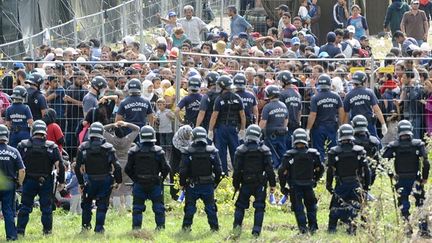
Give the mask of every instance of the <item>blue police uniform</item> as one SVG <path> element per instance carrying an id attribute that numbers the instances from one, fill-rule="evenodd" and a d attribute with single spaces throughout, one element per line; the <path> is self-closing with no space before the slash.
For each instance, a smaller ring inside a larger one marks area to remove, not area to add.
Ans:
<path id="1" fill-rule="evenodd" d="M 336 136 L 338 127 L 337 116 L 334 114 L 338 114 L 338 110 L 342 107 L 342 101 L 340 97 L 337 93 L 327 90 L 321 90 L 315 95 L 311 98 L 311 103 L 310 108 L 311 112 L 316 112 L 316 118 L 313 126 L 311 132 L 312 139 L 312 143 L 313 147 L 319 151 L 321 157 L 321 161 L 324 161 L 325 153 L 325 149 L 324 149 L 326 140 L 330 141 L 329 147 L 336 146 Z"/>
<path id="2" fill-rule="evenodd" d="M 13 240 L 17 239 L 17 231 L 14 220 L 15 214 L 14 206 L 15 202 L 15 193 L 17 177 L 17 171 L 25 168 L 20 154 L 16 149 L 4 143 L 0 143 L 0 170 L 9 182 L 6 189 L 0 191 L 0 200 L 2 207 L 2 212 L 4 219 L 5 223 L 6 237 L 7 240 Z"/>
<path id="3" fill-rule="evenodd" d="M 184 216 L 182 228 L 187 230 L 191 227 L 194 215 L 196 212 L 196 201 L 200 198 L 204 203 L 205 207 L 204 210 L 207 215 L 209 225 L 212 230 L 218 230 L 219 228 L 216 204 L 214 198 L 215 183 L 217 185 L 220 181 L 222 172 L 221 163 L 217 149 L 204 143 L 200 142 L 198 143 L 194 143 L 187 148 L 184 152 L 179 171 L 180 179 L 180 185 L 185 187 L 185 199 Z"/>
<path id="4" fill-rule="evenodd" d="M 246 120 L 246 127 L 247 127 L 252 124 L 255 124 L 257 118 L 255 116 L 254 118 L 253 109 L 256 105 L 257 107 L 257 101 L 255 95 L 253 94 L 249 91 L 245 90 L 240 90 L 242 91 L 237 91 L 236 94 L 241 98 L 243 102 Z"/>
<path id="5" fill-rule="evenodd" d="M 284 103 L 287 107 L 289 116 L 288 117 L 288 136 L 286 137 L 290 138 L 295 130 L 300 127 L 299 120 L 300 122 L 300 116 L 302 108 L 302 101 L 301 96 L 299 92 L 292 88 L 288 88 L 282 91 L 281 92 L 279 100 Z M 286 139 L 286 145 L 287 150 L 291 149 L 292 145 L 290 139 Z"/>
<path id="6" fill-rule="evenodd" d="M 48 106 L 45 98 L 41 91 L 33 87 L 31 87 L 27 89 L 28 95 L 28 99 L 27 103 L 31 111 L 34 120 L 38 120 L 42 119 L 42 110 L 44 110 L 48 108 Z"/>
<path id="7" fill-rule="evenodd" d="M 201 111 L 205 111 L 205 116 L 201 125 L 203 127 L 207 130 L 208 130 L 211 117 L 213 111 L 214 105 L 216 99 L 219 95 L 219 93 L 213 90 L 209 90 L 202 98 L 200 104 L 199 110 Z"/>
<path id="8" fill-rule="evenodd" d="M 227 154 L 227 147 L 229 148 L 230 158 L 234 158 L 235 151 L 239 145 L 238 132 L 241 120 L 240 117 L 240 111 L 244 110 L 244 105 L 242 100 L 239 96 L 234 93 L 230 92 L 226 92 L 221 94 L 216 98 L 214 106 L 214 111 L 219 112 L 216 123 L 215 128 L 215 140 L 214 142 L 216 147 L 219 151 L 220 157 L 222 164 L 223 171 L 228 175 Z"/>
<path id="9" fill-rule="evenodd" d="M 252 234 L 260 234 L 264 217 L 265 209 L 265 204 L 267 181 L 272 188 L 276 186 L 275 174 L 273 170 L 271 159 L 271 151 L 267 146 L 253 142 L 246 142 L 246 144 L 240 145 L 237 150 L 234 159 L 233 185 L 236 191 L 239 190 L 239 195 L 235 204 L 234 223 L 234 228 L 241 227 L 245 213 L 245 209 L 249 209 L 250 197 L 254 197 L 253 207 L 255 208 L 254 217 L 254 225 L 252 230 Z"/>
<path id="10" fill-rule="evenodd" d="M 40 208 L 42 213 L 41 218 L 44 233 L 47 234 L 51 233 L 52 227 L 52 220 L 53 180 L 52 172 L 55 164 L 58 160 L 59 166 L 58 182 L 63 184 L 65 179 L 64 168 L 57 145 L 54 143 L 41 138 L 31 138 L 18 143 L 18 149 L 23 159 L 26 169 L 26 174 L 22 189 L 21 207 L 18 213 L 17 230 L 19 234 L 25 234 L 25 230 L 29 219 L 29 215 L 32 211 L 35 197 L 37 194 L 39 197 Z"/>
<path id="11" fill-rule="evenodd" d="M 185 116 L 184 121 L 185 119 L 185 124 L 192 126 L 190 127 L 195 127 L 195 125 L 200 108 L 200 102 L 202 98 L 202 95 L 198 93 L 192 93 L 181 99 L 177 106 L 180 110 L 184 108 L 185 108 Z"/>
<path id="12" fill-rule="evenodd" d="M 262 111 L 262 120 L 267 121 L 266 126 L 264 129 L 265 140 L 265 144 L 270 148 L 272 155 L 273 167 L 276 168 L 280 167 L 282 157 L 286 150 L 286 140 L 287 128 L 284 124 L 285 120 L 288 119 L 288 109 L 284 103 L 277 99 L 271 101 L 265 105 Z"/>
<path id="13" fill-rule="evenodd" d="M 112 189 L 112 185 L 114 181 L 118 184 L 122 182 L 121 167 L 115 155 L 115 151 L 112 144 L 108 143 L 101 139 L 97 138 L 90 138 L 90 141 L 83 142 L 78 149 L 78 152 L 75 171 L 79 184 L 84 186 L 82 204 L 81 202 L 82 212 L 82 225 L 83 229 L 91 229 L 92 207 L 92 202 L 95 198 L 97 207 L 96 216 L 96 221 L 95 232 L 103 233 L 106 213 L 109 205 L 109 199 Z M 84 176 L 80 171 L 81 166 L 84 166 L 86 175 L 86 179 L 84 182 Z M 114 170 L 111 174 L 112 168 L 114 166 Z"/>
<path id="14" fill-rule="evenodd" d="M 377 98 L 373 91 L 364 87 L 356 87 L 347 94 L 344 99 L 343 104 L 345 112 L 350 112 L 350 119 L 357 115 L 361 115 L 365 116 L 368 121 L 368 129 L 371 135 L 377 137 L 377 132 L 375 124 L 375 120 L 372 108 L 373 106 L 378 104 Z"/>
<path id="15" fill-rule="evenodd" d="M 151 200 L 153 205 L 152 208 L 155 215 L 155 221 L 158 229 L 161 229 L 165 227 L 165 215 L 164 198 L 163 181 L 170 171 L 170 168 L 165 158 L 164 152 L 161 147 L 156 146 L 152 143 L 142 143 L 129 150 L 127 163 L 125 167 L 125 173 L 131 178 L 134 183 L 133 188 L 133 221 L 132 225 L 133 229 L 140 229 L 142 225 L 143 213 L 146 209 L 145 202 L 147 200 Z"/>
<path id="16" fill-rule="evenodd" d="M 7 121 L 11 122 L 10 131 L 9 145 L 13 147 L 17 147 L 18 143 L 23 140 L 30 138 L 30 129 L 28 125 L 27 120 L 33 118 L 30 108 L 26 104 L 18 103 L 14 103 L 6 109 L 5 117 Z"/>
<path id="17" fill-rule="evenodd" d="M 124 119 L 124 121 L 134 124 L 140 127 L 140 128 L 147 124 L 147 115 L 152 114 L 153 112 L 150 102 L 146 99 L 140 96 L 129 96 L 124 100 L 120 103 L 117 114 L 122 116 Z"/>

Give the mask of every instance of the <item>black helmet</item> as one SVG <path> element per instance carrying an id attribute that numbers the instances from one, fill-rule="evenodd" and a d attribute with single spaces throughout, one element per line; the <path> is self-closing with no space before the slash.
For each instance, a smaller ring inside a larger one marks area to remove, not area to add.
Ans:
<path id="1" fill-rule="evenodd" d="M 140 136 L 139 134 L 140 141 L 141 143 L 146 142 L 156 142 L 156 135 L 155 131 L 152 126 L 147 125 L 145 126 L 143 126 L 140 130 Z"/>
<path id="2" fill-rule="evenodd" d="M 37 73 L 32 73 L 32 75 L 31 73 L 26 81 L 25 79 L 25 83 L 28 84 L 34 85 L 38 87 L 42 84 L 43 84 L 44 80 L 41 74 Z"/>
<path id="3" fill-rule="evenodd" d="M 355 84 L 359 84 L 361 85 L 365 83 L 368 79 L 368 78 L 365 72 L 361 71 L 356 71 L 352 76 L 352 82 Z"/>
<path id="4" fill-rule="evenodd" d="M 354 130 L 352 126 L 348 124 L 341 125 L 337 132 L 338 137 L 338 141 L 340 142 L 344 140 L 351 140 L 351 141 L 355 140 L 354 135 Z"/>
<path id="5" fill-rule="evenodd" d="M 330 89 L 331 87 L 331 85 L 332 81 L 330 76 L 326 74 L 321 74 L 319 77 L 317 84 L 317 86 L 321 89 Z"/>
<path id="6" fill-rule="evenodd" d="M 200 90 L 201 84 L 201 79 L 197 77 L 193 76 L 194 77 L 190 77 L 188 81 L 188 90 L 194 92 L 198 92 Z"/>
<path id="7" fill-rule="evenodd" d="M 47 127 L 45 122 L 41 120 L 37 120 L 33 123 L 32 128 L 32 136 L 36 135 L 37 134 L 41 134 L 46 135 L 47 133 Z"/>
<path id="8" fill-rule="evenodd" d="M 296 143 L 301 143 L 305 145 L 308 145 L 308 137 L 307 133 L 304 129 L 300 128 L 298 128 L 293 132 L 292 139 L 292 146 L 294 147 Z"/>
<path id="9" fill-rule="evenodd" d="M 94 138 L 92 137 L 100 138 L 104 138 L 103 135 L 104 128 L 102 124 L 103 123 L 97 122 L 93 122 L 95 123 L 92 123 L 89 129 L 89 138 Z"/>
<path id="10" fill-rule="evenodd" d="M 277 80 L 281 81 L 284 85 L 293 84 L 291 83 L 296 83 L 297 81 L 293 76 L 291 72 L 289 71 L 282 71 L 278 74 L 277 79 Z"/>
<path id="11" fill-rule="evenodd" d="M 27 91 L 24 86 L 18 85 L 20 86 L 17 86 L 13 89 L 11 97 L 14 102 L 24 102 L 27 96 Z"/>
<path id="12" fill-rule="evenodd" d="M 276 98 L 278 98 L 280 94 L 280 90 L 278 86 L 274 85 L 270 85 L 265 88 L 265 93 L 267 97 L 267 98 L 271 99 Z"/>
<path id="13" fill-rule="evenodd" d="M 9 141 L 9 131 L 7 127 L 8 126 L 3 125 L 5 124 L 0 124 L 0 140 L 8 142 L 6 141 Z"/>
<path id="14" fill-rule="evenodd" d="M 253 125 L 249 125 L 246 131 L 245 138 L 246 141 L 254 141 L 258 142 L 260 141 L 261 133 L 261 129 L 258 125 L 252 124 Z"/>
<path id="15" fill-rule="evenodd" d="M 91 86 L 97 90 L 99 91 L 107 87 L 107 81 L 101 76 L 95 76 L 92 80 L 91 82 Z"/>
<path id="16" fill-rule="evenodd" d="M 207 143 L 207 132 L 205 128 L 201 127 L 195 127 L 192 131 L 192 141 L 195 143 L 200 142 Z"/>
<path id="17" fill-rule="evenodd" d="M 245 89 L 245 88 L 247 81 L 245 75 L 241 73 L 237 73 L 233 78 L 233 82 L 235 87 L 238 89 Z"/>
<path id="18" fill-rule="evenodd" d="M 127 84 L 127 88 L 129 95 L 135 94 L 140 95 L 141 93 L 141 81 L 139 79 L 133 78 Z"/>
<path id="19" fill-rule="evenodd" d="M 210 72 L 209 72 L 205 78 L 207 82 L 207 84 L 208 86 L 215 85 L 220 76 L 219 73 L 215 72 L 216 71 L 212 71 Z"/>
<path id="20" fill-rule="evenodd" d="M 233 82 L 231 78 L 227 75 L 223 75 L 218 78 L 217 83 L 222 89 L 230 89 L 233 84 Z"/>
<path id="21" fill-rule="evenodd" d="M 355 133 L 360 132 L 368 132 L 368 121 L 365 116 L 361 115 L 356 115 L 352 120 L 352 125 Z"/>
<path id="22" fill-rule="evenodd" d="M 413 136 L 413 128 L 411 122 L 407 120 L 401 120 L 398 124 L 398 136 L 406 135 Z"/>

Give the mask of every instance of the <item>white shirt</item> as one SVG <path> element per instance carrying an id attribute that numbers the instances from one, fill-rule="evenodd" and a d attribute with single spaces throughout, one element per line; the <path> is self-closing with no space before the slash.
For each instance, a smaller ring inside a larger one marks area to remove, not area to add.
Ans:
<path id="1" fill-rule="evenodd" d="M 207 25 L 199 18 L 194 16 L 189 20 L 185 19 L 187 18 L 182 18 L 178 20 L 178 23 L 180 23 L 184 30 L 187 37 L 191 40 L 192 44 L 200 44 L 201 40 L 200 38 L 200 34 L 203 29 L 207 29 Z"/>

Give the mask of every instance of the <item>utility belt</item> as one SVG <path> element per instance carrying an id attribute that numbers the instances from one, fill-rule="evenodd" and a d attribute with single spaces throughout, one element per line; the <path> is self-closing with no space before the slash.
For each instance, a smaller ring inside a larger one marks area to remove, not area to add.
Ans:
<path id="1" fill-rule="evenodd" d="M 26 131 L 30 131 L 30 128 L 28 127 L 14 126 L 15 127 L 11 127 L 10 132 L 15 132 Z"/>
<path id="2" fill-rule="evenodd" d="M 214 179 L 213 175 L 209 175 L 211 176 L 198 176 L 190 179 L 190 184 L 198 185 L 203 184 L 210 184 L 214 183 Z"/>
<path id="3" fill-rule="evenodd" d="M 266 129 L 265 132 L 265 137 L 272 139 L 275 139 L 276 137 L 288 135 L 286 134 L 288 133 L 286 128 L 281 128 L 279 129 L 271 129 L 273 130 Z"/>
<path id="4" fill-rule="evenodd" d="M 237 127 L 235 128 L 239 127 L 239 121 L 229 120 L 225 120 L 227 121 L 221 122 L 217 125 L 224 125 L 226 126 Z"/>
<path id="5" fill-rule="evenodd" d="M 291 180 L 289 184 L 291 184 L 301 186 L 311 186 L 315 184 L 313 183 L 315 183 L 313 179 L 306 179 L 300 180 L 302 179 L 297 179 L 295 180 Z"/>
<path id="6" fill-rule="evenodd" d="M 48 180 L 52 178 L 52 175 L 50 174 L 36 173 L 26 173 L 25 177 L 28 178 L 38 181 L 40 187 L 41 186 L 46 182 L 44 181 Z"/>
<path id="7" fill-rule="evenodd" d="M 139 184 L 146 185 L 156 185 L 161 183 L 160 177 L 159 176 L 151 175 L 137 175 L 137 181 Z"/>
<path id="8" fill-rule="evenodd" d="M 320 126 L 324 126 L 322 125 L 329 126 L 335 126 L 333 127 L 337 128 L 338 124 L 336 120 L 332 121 L 321 121 L 317 122 L 319 121 L 314 122 L 313 129 L 315 129 L 319 127 Z"/>
<path id="9" fill-rule="evenodd" d="M 111 174 L 107 173 L 109 174 L 88 174 L 89 179 L 98 181 L 103 180 L 104 180 L 109 176 L 111 176 Z"/>
<path id="10" fill-rule="evenodd" d="M 265 180 L 264 176 L 260 174 L 249 174 L 247 175 L 243 175 L 242 178 L 242 183 L 245 184 L 264 184 Z"/>
<path id="11" fill-rule="evenodd" d="M 338 177 L 338 182 L 342 184 L 346 183 L 350 183 L 359 182 L 359 180 L 358 176 L 347 176 L 345 177 Z"/>
<path id="12" fill-rule="evenodd" d="M 396 173 L 397 178 L 400 179 L 414 179 L 418 178 L 418 174 L 416 173 Z"/>

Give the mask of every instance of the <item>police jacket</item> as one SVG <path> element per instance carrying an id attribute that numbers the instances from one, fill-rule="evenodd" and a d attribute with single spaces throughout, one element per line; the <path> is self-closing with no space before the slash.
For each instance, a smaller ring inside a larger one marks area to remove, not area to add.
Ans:
<path id="1" fill-rule="evenodd" d="M 84 184 L 84 180 L 83 175 L 81 172 L 81 167 L 83 167 L 86 174 L 94 178 L 104 178 L 108 175 L 113 174 L 116 183 L 121 183 L 122 181 L 121 167 L 115 155 L 115 150 L 112 144 L 108 143 L 103 139 L 97 138 L 91 138 L 91 140 L 84 142 L 79 146 L 78 151 L 76 164 L 75 171 L 78 181 L 80 185 Z M 112 168 L 115 170 L 112 172 Z"/>
<path id="2" fill-rule="evenodd" d="M 267 185 L 267 180 L 272 188 L 276 186 L 275 174 L 273 170 L 271 155 L 271 151 L 266 145 L 253 142 L 248 142 L 250 143 L 243 144 L 238 147 L 235 153 L 234 160 L 233 185 L 237 190 L 241 185 Z"/>
<path id="3" fill-rule="evenodd" d="M 125 173 L 131 178 L 133 182 L 142 184 L 143 185 L 154 185 L 161 184 L 166 177 L 170 171 L 170 167 L 165 159 L 165 153 L 161 147 L 157 146 L 152 143 L 142 143 L 137 146 L 132 147 L 128 152 L 128 156 L 127 163 L 125 167 Z"/>

